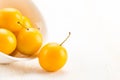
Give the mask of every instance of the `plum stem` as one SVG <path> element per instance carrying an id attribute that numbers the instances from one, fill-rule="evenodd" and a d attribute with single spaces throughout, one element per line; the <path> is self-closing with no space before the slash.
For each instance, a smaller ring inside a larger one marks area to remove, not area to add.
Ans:
<path id="1" fill-rule="evenodd" d="M 17 23 L 20 24 L 20 25 L 28 30 L 30 29 L 26 27 L 18 21 Z"/>
<path id="2" fill-rule="evenodd" d="M 71 34 L 71 32 L 69 32 L 69 35 L 65 38 L 63 42 L 61 42 L 60 46 L 61 46 L 67 41 Z"/>

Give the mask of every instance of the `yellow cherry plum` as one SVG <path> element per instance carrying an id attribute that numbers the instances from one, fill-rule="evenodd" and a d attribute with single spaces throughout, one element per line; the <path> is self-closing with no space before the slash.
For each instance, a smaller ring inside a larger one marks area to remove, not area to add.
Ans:
<path id="1" fill-rule="evenodd" d="M 32 55 L 39 50 L 39 49 L 42 45 L 42 35 L 38 29 L 34 28 L 22 28 L 19 32 L 19 34 L 17 36 L 17 50 L 21 52 L 23 54 L 28 55 Z"/>
<path id="2" fill-rule="evenodd" d="M 0 28 L 5 28 L 13 32 L 17 32 L 18 31 L 21 29 L 21 26 L 17 23 L 18 21 L 22 23 L 22 15 L 20 11 L 14 8 L 2 8 L 4 9 L 0 9 Z"/>
<path id="3" fill-rule="evenodd" d="M 68 38 L 70 36 L 70 32 L 69 35 L 61 44 L 60 44 L 53 42 L 55 43 L 49 43 L 43 46 L 40 51 L 38 56 L 39 62 L 42 68 L 47 71 L 52 72 L 57 71 L 63 67 L 67 61 L 68 56 L 67 51 L 62 45 Z"/>
<path id="4" fill-rule="evenodd" d="M 16 39 L 15 35 L 10 31 L 6 29 L 0 28 L 0 51 L 6 54 L 10 54 L 15 50 L 17 42 Z"/>

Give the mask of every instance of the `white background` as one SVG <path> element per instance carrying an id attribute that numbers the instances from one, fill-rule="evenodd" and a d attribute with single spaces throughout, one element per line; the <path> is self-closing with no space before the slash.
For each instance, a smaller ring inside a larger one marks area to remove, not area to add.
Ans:
<path id="1" fill-rule="evenodd" d="M 73 34 L 71 36 L 69 39 L 63 46 L 67 49 L 69 58 L 68 59 L 67 63 L 62 69 L 57 72 L 51 73 L 43 71 L 43 69 L 39 66 L 38 61 L 37 59 L 30 61 L 14 63 L 7 65 L 0 65 L 0 80 L 120 80 L 120 1 L 118 0 L 33 0 L 38 7 L 44 18 L 46 25 L 48 29 L 48 37 L 47 42 L 56 42 L 60 43 L 67 36 L 69 31 Z"/>

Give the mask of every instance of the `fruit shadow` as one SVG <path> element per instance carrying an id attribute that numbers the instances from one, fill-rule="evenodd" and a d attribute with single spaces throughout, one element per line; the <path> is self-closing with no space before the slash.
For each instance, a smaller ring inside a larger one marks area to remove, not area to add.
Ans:
<path id="1" fill-rule="evenodd" d="M 20 63 L 18 62 L 16 63 L 4 64 L 0 64 L 0 66 L 5 68 L 7 70 L 5 71 L 10 71 L 15 74 L 17 75 L 15 76 L 19 75 L 18 76 L 22 75 L 20 76 L 25 75 L 33 74 L 38 75 L 49 76 L 53 76 L 51 77 L 56 76 L 61 76 L 66 74 L 66 71 L 62 70 L 60 70 L 56 72 L 48 72 L 42 69 L 39 65 L 40 64 L 35 63 L 34 65 L 34 63 L 32 64 L 21 62 Z"/>

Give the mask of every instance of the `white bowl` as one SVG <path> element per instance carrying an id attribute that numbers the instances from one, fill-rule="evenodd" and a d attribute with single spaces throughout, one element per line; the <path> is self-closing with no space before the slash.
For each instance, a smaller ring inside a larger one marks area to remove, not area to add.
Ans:
<path id="1" fill-rule="evenodd" d="M 0 9 L 3 8 L 9 8 L 7 7 L 15 8 L 21 11 L 23 15 L 28 17 L 30 19 L 34 26 L 37 26 L 37 28 L 40 28 L 40 32 L 42 33 L 43 37 L 43 42 L 47 41 L 46 40 L 47 34 L 47 30 L 45 25 L 44 22 L 43 18 L 38 8 L 37 8 L 32 0 L 0 0 Z M 18 58 L 7 55 L 1 52 L 0 53 L 0 63 L 8 63 L 24 60 L 28 60 L 32 58 Z"/>

